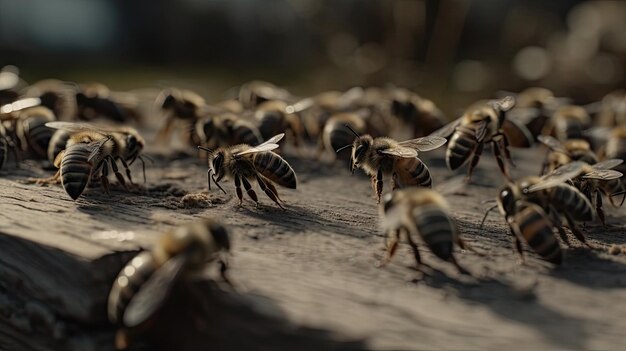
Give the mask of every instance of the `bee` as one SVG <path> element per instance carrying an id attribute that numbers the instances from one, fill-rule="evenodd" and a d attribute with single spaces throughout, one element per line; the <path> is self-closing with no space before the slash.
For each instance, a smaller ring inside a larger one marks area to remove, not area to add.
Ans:
<path id="1" fill-rule="evenodd" d="M 559 264 L 563 261 L 560 247 L 554 236 L 553 229 L 556 228 L 562 240 L 569 244 L 567 236 L 563 228 L 561 217 L 565 218 L 568 226 L 577 239 L 589 247 L 586 239 L 576 224 L 577 221 L 591 221 L 594 217 L 592 206 L 588 199 L 575 187 L 565 182 L 575 178 L 583 171 L 584 163 L 579 161 L 575 161 L 559 168 L 549 174 L 539 177 L 532 176 L 509 182 L 498 192 L 497 205 L 488 209 L 481 223 L 481 228 L 489 213 L 497 207 L 509 225 L 515 242 L 515 246 L 522 260 L 523 256 L 521 246 L 522 239 L 544 259 L 555 264 Z"/>
<path id="2" fill-rule="evenodd" d="M 614 128 L 608 133 L 608 137 L 604 146 L 599 153 L 606 159 L 619 159 L 626 160 L 626 126 L 619 126 Z M 626 164 L 621 164 L 615 169 L 622 173 L 626 173 Z"/>
<path id="3" fill-rule="evenodd" d="M 40 100 L 40 105 L 49 108 L 59 120 L 69 120 L 75 117 L 76 113 L 76 94 L 79 88 L 75 83 L 62 81 L 54 79 L 46 79 L 37 82 L 29 86 L 24 92 L 24 97 L 36 98 Z"/>
<path id="4" fill-rule="evenodd" d="M 549 148 L 550 150 L 545 159 L 542 168 L 542 174 L 548 173 L 563 165 L 567 164 L 573 161 L 582 161 L 588 164 L 595 164 L 599 160 L 593 151 L 589 142 L 583 139 L 574 139 L 568 140 L 562 143 L 552 136 L 540 135 L 537 139 Z"/>
<path id="5" fill-rule="evenodd" d="M 383 187 L 383 175 L 392 175 L 393 189 L 414 186 L 431 187 L 433 182 L 427 166 L 418 158 L 418 151 L 430 151 L 438 148 L 446 143 L 446 139 L 438 136 L 431 136 L 399 142 L 387 137 L 374 138 L 370 135 L 360 136 L 356 131 L 351 130 L 356 137 L 352 144 L 350 168 L 353 173 L 356 168 L 362 168 L 371 178 L 373 190 L 377 198 L 377 203 L 380 203 Z M 350 144 L 336 151 L 350 147 Z"/>
<path id="6" fill-rule="evenodd" d="M 346 145 L 351 145 L 354 139 L 353 133 L 350 129 L 354 130 L 358 134 L 364 134 L 372 131 L 369 130 L 366 120 L 360 113 L 337 113 L 330 118 L 326 123 L 323 130 L 320 141 L 318 142 L 317 155 L 319 158 L 324 150 L 332 150 L 333 154 L 342 147 Z"/>
<path id="7" fill-rule="evenodd" d="M 54 165 L 55 160 L 61 151 L 65 149 L 68 141 L 72 133 L 66 130 L 58 129 L 53 131 L 53 133 L 48 144 L 47 153 L 47 157 L 50 162 Z"/>
<path id="8" fill-rule="evenodd" d="M 62 186 L 71 198 L 75 200 L 79 197 L 92 179 L 97 178 L 101 172 L 100 182 L 105 192 L 109 193 L 108 173 L 110 166 L 121 185 L 126 189 L 126 183 L 123 176 L 119 171 L 117 161 L 121 162 L 126 171 L 126 175 L 131 184 L 133 184 L 129 167 L 138 157 L 144 166 L 144 182 L 145 180 L 145 165 L 141 155 L 144 145 L 143 139 L 135 129 L 129 127 L 109 128 L 77 123 L 59 122 L 49 122 L 45 125 L 51 128 L 64 130 L 70 132 L 66 147 L 56 156 L 54 164 L 59 170 L 53 179 L 61 179 Z"/>
<path id="9" fill-rule="evenodd" d="M 26 144 L 20 145 L 19 133 L 17 135 L 16 130 L 22 126 L 20 122 L 20 114 L 24 111 L 39 106 L 41 100 L 34 98 L 25 98 L 14 101 L 11 103 L 0 106 L 0 169 L 2 169 L 5 164 L 8 157 L 8 152 L 11 151 L 17 164 L 19 163 L 20 157 L 18 150 Z"/>
<path id="10" fill-rule="evenodd" d="M 292 95 L 286 90 L 266 81 L 257 81 L 259 80 L 245 83 L 239 87 L 238 94 L 238 101 L 242 104 L 245 109 L 252 109 L 257 107 L 267 101 L 277 100 L 278 101 L 289 101 L 293 99 Z"/>
<path id="11" fill-rule="evenodd" d="M 219 181 L 226 175 L 234 179 L 237 194 L 240 207 L 243 201 L 243 194 L 241 188 L 242 183 L 249 197 L 258 205 L 258 198 L 249 181 L 256 180 L 262 191 L 280 207 L 284 209 L 273 182 L 291 189 L 296 189 L 297 183 L 296 174 L 290 165 L 279 155 L 271 151 L 279 147 L 277 143 L 283 138 L 285 134 L 279 134 L 257 146 L 252 146 L 245 144 L 219 148 L 213 151 L 201 146 L 199 148 L 209 152 L 209 169 L 207 173 L 209 191 L 211 187 L 211 180 L 225 193 L 224 189 L 219 185 Z"/>
<path id="12" fill-rule="evenodd" d="M 0 105 L 8 104 L 18 99 L 20 87 L 25 84 L 19 75 L 19 69 L 14 66 L 9 65 L 3 67 L 0 70 Z"/>
<path id="13" fill-rule="evenodd" d="M 590 201 L 592 205 L 596 210 L 598 217 L 603 225 L 605 225 L 605 215 L 602 207 L 602 194 L 606 196 L 613 207 L 619 207 L 623 204 L 626 197 L 626 187 L 620 179 L 624 174 L 612 169 L 624 163 L 622 159 L 608 159 L 591 165 L 585 164 L 581 173 L 577 178 L 573 179 L 573 183 Z M 614 196 L 624 195 L 620 204 L 615 203 Z"/>
<path id="14" fill-rule="evenodd" d="M 117 349 L 126 349 L 130 343 L 128 331 L 137 333 L 146 328 L 147 324 L 167 301 L 174 286 L 181 281 L 187 279 L 210 263 L 217 262 L 220 266 L 220 273 L 223 280 L 229 284 L 231 283 L 226 274 L 228 268 L 227 259 L 231 246 L 228 230 L 221 224 L 213 220 L 206 219 L 182 226 L 163 234 L 151 251 L 143 251 L 136 255 L 121 271 L 113 283 L 108 299 L 108 319 L 120 328 L 116 339 Z"/>
<path id="15" fill-rule="evenodd" d="M 128 102 L 111 92 L 109 88 L 103 84 L 97 83 L 91 83 L 80 86 L 75 96 L 76 102 L 76 111 L 78 120 L 91 121 L 97 118 L 102 117 L 117 122 L 126 122 L 134 120 L 137 121 L 141 119 L 141 115 L 134 102 Z"/>
<path id="16" fill-rule="evenodd" d="M 446 152 L 447 165 L 450 170 L 456 170 L 469 161 L 467 180 L 471 178 L 472 173 L 480 158 L 484 145 L 490 142 L 500 170 L 510 180 L 508 171 L 505 164 L 505 160 L 511 162 L 511 157 L 508 148 L 510 139 L 516 140 L 514 145 L 522 147 L 528 147 L 532 145 L 533 139 L 527 129 L 513 120 L 506 117 L 505 113 L 515 106 L 515 99 L 509 96 L 502 99 L 476 103 L 469 108 L 463 116 L 432 133 L 431 136 L 436 136 L 450 138 Z"/>
<path id="17" fill-rule="evenodd" d="M 414 137 L 422 137 L 428 135 L 444 126 L 445 117 L 433 102 L 405 89 L 393 89 L 391 93 L 390 111 L 391 115 L 412 126 L 413 130 Z"/>
<path id="18" fill-rule="evenodd" d="M 562 142 L 571 139 L 583 139 L 585 136 L 583 132 L 591 126 L 591 120 L 589 115 L 585 109 L 580 106 L 569 105 L 558 108 L 547 123 L 542 133 L 545 135 L 552 135 Z"/>
<path id="19" fill-rule="evenodd" d="M 612 127 L 626 125 L 626 91 L 622 90 L 617 90 L 608 94 L 600 101 L 585 106 L 585 108 L 590 114 L 594 115 L 594 125 L 601 127 Z"/>
<path id="20" fill-rule="evenodd" d="M 45 124 L 56 120 L 56 117 L 50 109 L 42 106 L 37 106 L 20 111 L 16 121 L 16 134 L 23 151 L 32 151 L 37 157 L 46 158 L 49 144 L 55 129 L 48 128 Z"/>
<path id="21" fill-rule="evenodd" d="M 443 196 L 436 191 L 423 188 L 407 188 L 386 194 L 381 207 L 380 216 L 383 226 L 388 233 L 386 241 L 386 256 L 379 262 L 378 266 L 382 266 L 390 262 L 397 248 L 398 243 L 403 232 L 416 260 L 418 270 L 422 263 L 416 241 L 420 240 L 439 258 L 453 264 L 463 273 L 468 273 L 465 269 L 461 267 L 455 258 L 453 252 L 454 242 L 463 249 L 467 248 L 465 244 L 459 235 L 457 226 L 449 211 L 449 207 Z"/>
<path id="22" fill-rule="evenodd" d="M 294 146 L 298 148 L 303 131 L 301 121 L 297 114 L 286 112 L 288 106 L 285 102 L 277 100 L 269 100 L 257 105 L 254 117 L 257 122 L 259 131 L 264 139 L 268 139 L 272 136 L 281 133 L 290 132 Z"/>
<path id="23" fill-rule="evenodd" d="M 214 149 L 218 147 L 240 144 L 247 144 L 253 146 L 260 144 L 263 140 L 261 134 L 255 125 L 251 122 L 241 118 L 233 113 L 222 113 L 222 114 L 206 116 L 199 119 L 196 123 L 195 128 L 195 132 L 201 142 L 202 146 L 210 149 Z"/>

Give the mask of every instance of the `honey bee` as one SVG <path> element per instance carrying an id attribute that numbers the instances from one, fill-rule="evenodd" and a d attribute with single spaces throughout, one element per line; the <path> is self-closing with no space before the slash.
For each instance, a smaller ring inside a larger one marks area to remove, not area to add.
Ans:
<path id="1" fill-rule="evenodd" d="M 47 149 L 55 129 L 48 128 L 45 124 L 56 120 L 54 113 L 46 107 L 39 106 L 21 110 L 16 121 L 16 134 L 23 151 L 32 151 L 38 157 L 46 158 L 47 154 Z"/>
<path id="2" fill-rule="evenodd" d="M 413 127 L 413 135 L 416 137 L 422 137 L 428 135 L 444 126 L 445 117 L 432 101 L 418 95 L 405 89 L 393 89 L 391 93 L 390 114 Z"/>
<path id="3" fill-rule="evenodd" d="M 293 99 L 292 95 L 286 90 L 266 81 L 260 81 L 258 80 L 245 83 L 239 87 L 238 94 L 238 99 L 245 109 L 253 109 L 265 102 L 274 100 L 281 101 L 289 101 Z"/>
<path id="4" fill-rule="evenodd" d="M 90 83 L 80 86 L 75 96 L 76 100 L 76 106 L 77 118 L 80 120 L 91 121 L 97 118 L 102 117 L 117 122 L 139 121 L 142 118 L 135 102 L 128 102 L 112 93 L 108 87 L 103 84 L 97 83 Z"/>
<path id="5" fill-rule="evenodd" d="M 591 165 L 585 164 L 581 173 L 577 178 L 573 179 L 573 183 L 590 201 L 592 205 L 596 210 L 598 217 L 603 225 L 605 225 L 605 215 L 602 206 L 602 194 L 606 196 L 614 208 L 623 205 L 626 195 L 626 187 L 620 179 L 624 174 L 612 169 L 624 163 L 622 159 L 608 159 Z M 614 196 L 624 195 L 620 204 L 615 203 Z"/>
<path id="6" fill-rule="evenodd" d="M 485 143 L 491 142 L 494 155 L 496 159 L 501 172 L 509 179 L 511 179 L 504 161 L 512 162 L 508 148 L 510 139 L 518 140 L 514 145 L 528 147 L 532 144 L 533 138 L 525 127 L 506 117 L 505 113 L 515 106 L 515 99 L 509 96 L 499 100 L 492 100 L 475 104 L 466 111 L 463 116 L 431 134 L 431 136 L 450 137 L 446 153 L 446 160 L 449 169 L 456 170 L 469 161 L 468 176 L 468 182 L 471 177 L 474 168 L 478 163 Z"/>
<path id="7" fill-rule="evenodd" d="M 25 97 L 36 98 L 40 100 L 40 105 L 49 108 L 59 120 L 69 120 L 75 117 L 76 111 L 76 94 L 79 88 L 75 83 L 62 81 L 54 79 L 46 79 L 34 83 L 25 90 L 23 96 Z"/>
<path id="8" fill-rule="evenodd" d="M 262 138 L 267 139 L 274 135 L 287 132 L 291 134 L 293 144 L 297 147 L 299 146 L 301 137 L 303 132 L 302 128 L 302 124 L 297 114 L 286 112 L 288 106 L 285 102 L 277 100 L 269 100 L 257 105 L 254 116 L 257 122 Z"/>
<path id="9" fill-rule="evenodd" d="M 542 133 L 545 135 L 552 135 L 562 142 L 571 139 L 584 139 L 584 131 L 591 126 L 591 120 L 589 115 L 583 107 L 571 105 L 559 107 L 547 123 Z"/>
<path id="10" fill-rule="evenodd" d="M 562 143 L 552 136 L 540 135 L 538 138 L 539 141 L 548 147 L 550 151 L 547 155 L 542 168 L 542 172 L 543 174 L 551 172 L 557 168 L 573 161 L 582 161 L 588 164 L 594 164 L 599 160 L 593 151 L 589 142 L 583 139 L 574 139 L 568 140 Z"/>
<path id="11" fill-rule="evenodd" d="M 353 130 L 352 131 L 356 138 L 352 144 L 350 168 L 353 173 L 356 168 L 362 168 L 371 178 L 373 191 L 377 197 L 377 202 L 380 203 L 383 187 L 383 175 L 392 175 L 393 189 L 413 186 L 432 187 L 432 179 L 428 168 L 418 157 L 418 151 L 430 151 L 438 148 L 446 143 L 446 139 L 438 136 L 429 136 L 400 142 L 387 137 L 374 138 L 369 135 L 360 135 Z M 351 145 L 347 145 L 339 151 Z"/>
<path id="12" fill-rule="evenodd" d="M 398 243 L 403 232 L 408 243 L 411 248 L 417 264 L 418 270 L 422 263 L 416 242 L 420 239 L 439 258 L 453 264 L 463 273 L 468 273 L 465 269 L 461 267 L 455 258 L 453 252 L 454 242 L 463 249 L 467 248 L 459 235 L 457 225 L 449 212 L 448 205 L 443 196 L 434 190 L 422 188 L 406 188 L 385 195 L 381 208 L 380 215 L 384 228 L 388 233 L 386 244 L 386 256 L 379 262 L 378 266 L 382 266 L 390 262 L 397 248 Z"/>
<path id="13" fill-rule="evenodd" d="M 513 118 L 517 120 L 525 126 L 536 140 L 541 133 L 556 108 L 570 102 L 569 98 L 556 97 L 551 90 L 541 87 L 530 87 L 514 95 L 516 99 L 516 107 L 507 113 Z"/>
<path id="14" fill-rule="evenodd" d="M 144 141 L 137 131 L 129 127 L 120 127 L 116 128 L 100 127 L 85 124 L 62 122 L 49 122 L 45 125 L 51 128 L 64 130 L 71 133 L 64 149 L 56 156 L 54 164 L 59 170 L 53 179 L 61 179 L 62 186 L 72 199 L 76 200 L 82 193 L 91 180 L 99 177 L 98 173 L 101 172 L 100 182 L 105 192 L 109 194 L 108 172 L 110 166 L 121 185 L 126 189 L 126 183 L 123 176 L 119 171 L 117 161 L 121 162 L 126 171 L 126 176 L 132 185 L 132 181 L 129 165 L 139 158 L 144 166 L 144 182 L 145 180 L 145 164 L 140 154 L 144 146 Z"/>
<path id="15" fill-rule="evenodd" d="M 199 148 L 209 152 L 208 188 L 211 189 L 211 180 L 225 193 L 224 189 L 219 185 L 219 181 L 226 175 L 234 180 L 240 207 L 243 201 L 243 194 L 241 188 L 242 183 L 249 197 L 258 205 L 258 198 L 249 180 L 256 180 L 260 187 L 280 208 L 284 209 L 273 182 L 291 189 L 296 189 L 297 183 L 296 175 L 291 166 L 279 155 L 271 151 L 279 147 L 276 143 L 283 138 L 285 134 L 279 134 L 257 146 L 252 146 L 245 144 L 219 148 L 213 151 L 201 146 Z"/>
<path id="16" fill-rule="evenodd" d="M 531 248 L 537 252 L 543 259 L 559 265 L 563 259 L 560 247 L 553 233 L 553 228 L 557 229 L 561 238 L 569 245 L 569 241 L 563 227 L 561 217 L 564 217 L 568 227 L 579 241 L 590 247 L 576 223 L 579 220 L 584 222 L 593 220 L 594 214 L 592 206 L 588 199 L 575 187 L 564 182 L 575 178 L 583 171 L 584 163 L 579 161 L 575 161 L 559 168 L 549 174 L 539 177 L 532 176 L 509 182 L 498 192 L 497 205 L 488 209 L 481 223 L 481 228 L 488 215 L 493 209 L 498 208 L 510 227 L 515 242 L 515 246 L 522 260 L 521 239 L 525 240 Z"/>
<path id="17" fill-rule="evenodd" d="M 113 283 L 108 299 L 108 319 L 120 329 L 116 338 L 117 349 L 126 349 L 130 343 L 128 331 L 137 333 L 146 328 L 147 324 L 167 301 L 174 286 L 182 280 L 188 279 L 207 265 L 214 262 L 219 263 L 222 279 L 230 285 L 230 281 L 226 275 L 227 269 L 227 256 L 231 247 L 228 231 L 223 225 L 213 220 L 207 219 L 185 225 L 163 234 L 151 251 L 143 251 L 133 258 L 121 271 Z"/>
<path id="18" fill-rule="evenodd" d="M 0 106 L 0 169 L 2 169 L 6 162 L 9 150 L 13 154 L 16 164 L 19 164 L 20 158 L 18 151 L 21 147 L 27 147 L 24 143 L 20 144 L 21 127 L 23 127 L 22 122 L 25 121 L 19 117 L 25 111 L 32 108 L 36 108 L 40 104 L 40 100 L 36 98 L 23 98 L 4 105 Z"/>
<path id="19" fill-rule="evenodd" d="M 260 144 L 263 139 L 260 132 L 253 123 L 242 118 L 233 113 L 222 113 L 222 114 L 206 116 L 199 119 L 196 123 L 195 128 L 195 132 L 202 145 L 207 148 L 212 149 L 219 147 L 240 144 L 247 144 L 253 146 Z"/>

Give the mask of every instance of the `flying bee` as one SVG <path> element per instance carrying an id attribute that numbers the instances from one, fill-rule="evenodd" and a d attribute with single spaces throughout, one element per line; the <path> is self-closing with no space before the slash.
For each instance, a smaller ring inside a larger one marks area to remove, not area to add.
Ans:
<path id="1" fill-rule="evenodd" d="M 16 135 L 23 151 L 32 151 L 37 157 L 46 158 L 49 143 L 55 130 L 46 126 L 45 124 L 56 120 L 56 117 L 50 109 L 42 106 L 37 106 L 20 111 L 16 121 Z"/>
<path id="2" fill-rule="evenodd" d="M 252 146 L 245 144 L 219 148 L 213 151 L 201 146 L 199 148 L 209 152 L 208 188 L 211 189 L 211 180 L 225 193 L 224 189 L 219 185 L 219 181 L 226 175 L 234 179 L 239 205 L 243 203 L 243 194 L 241 188 L 242 183 L 249 197 L 258 205 L 258 198 L 250 183 L 251 180 L 256 180 L 262 191 L 277 204 L 280 208 L 284 209 L 273 182 L 291 189 L 296 189 L 297 183 L 296 175 L 291 166 L 279 155 L 271 151 L 279 147 L 276 143 L 283 138 L 285 134 L 279 134 L 257 146 Z"/>
<path id="3" fill-rule="evenodd" d="M 568 244 L 570 243 L 563 228 L 561 216 L 565 218 L 568 226 L 577 239 L 588 246 L 585 238 L 575 222 L 580 221 L 584 222 L 593 220 L 594 216 L 592 205 L 582 192 L 573 186 L 564 182 L 576 178 L 582 172 L 585 164 L 579 161 L 575 161 L 559 168 L 551 173 L 541 177 L 529 176 L 510 182 L 499 191 L 497 199 L 497 205 L 488 209 L 481 223 L 481 228 L 490 212 L 497 207 L 509 225 L 514 238 L 517 251 L 523 260 L 520 240 L 524 239 L 543 259 L 556 264 L 561 263 L 561 252 L 558 244 L 553 237 L 553 228 L 557 229 L 562 239 Z"/>
<path id="4" fill-rule="evenodd" d="M 613 207 L 617 207 L 622 206 L 626 197 L 626 187 L 620 179 L 624 174 L 612 169 L 624 163 L 622 159 L 608 159 L 591 165 L 585 164 L 581 173 L 577 178 L 573 179 L 573 183 L 590 201 L 592 205 L 596 210 L 598 217 L 603 225 L 605 225 L 605 215 L 602 206 L 602 194 L 606 196 Z M 613 198 L 620 195 L 623 195 L 621 203 L 617 204 Z"/>
<path id="5" fill-rule="evenodd" d="M 450 138 L 446 152 L 446 160 L 449 169 L 456 170 L 469 161 L 468 176 L 468 182 L 471 177 L 474 168 L 478 163 L 485 143 L 491 143 L 494 155 L 497 161 L 500 170 L 509 180 L 510 178 L 505 161 L 512 163 L 511 157 L 508 149 L 510 140 L 515 140 L 515 145 L 521 147 L 528 147 L 532 145 L 533 139 L 527 129 L 512 119 L 506 118 L 506 114 L 515 104 L 515 99 L 509 96 L 502 99 L 476 103 L 469 108 L 463 116 L 431 134 L 431 136 L 436 136 Z"/>
<path id="6" fill-rule="evenodd" d="M 403 232 L 408 243 L 411 248 L 417 264 L 418 270 L 422 263 L 416 241 L 420 240 L 439 258 L 453 264 L 463 273 L 468 272 L 459 265 L 453 254 L 454 242 L 463 249 L 467 248 L 459 235 L 457 225 L 449 212 L 448 205 L 443 196 L 433 190 L 422 188 L 406 188 L 385 195 L 381 208 L 380 215 L 384 229 L 389 233 L 386 242 L 386 257 L 377 265 L 381 266 L 388 263 L 396 252 L 397 246 Z"/>
<path id="7" fill-rule="evenodd" d="M 144 141 L 137 131 L 129 127 L 101 127 L 78 123 L 58 122 L 48 122 L 45 126 L 70 132 L 66 147 L 55 157 L 54 164 L 59 170 L 53 179 L 61 179 L 62 186 L 71 198 L 76 200 L 82 193 L 91 180 L 98 177 L 98 173 L 101 172 L 100 182 L 105 192 L 109 194 L 108 172 L 110 166 L 121 185 L 126 189 L 126 183 L 123 176 L 119 171 L 117 161 L 121 162 L 126 171 L 126 175 L 131 184 L 133 184 L 129 167 L 136 159 L 140 159 L 143 165 L 145 182 L 145 164 L 141 155 L 144 145 Z"/>
<path id="8" fill-rule="evenodd" d="M 291 139 L 294 146 L 298 148 L 303 131 L 301 121 L 297 114 L 291 113 L 287 113 L 287 109 L 288 105 L 285 102 L 277 100 L 268 100 L 258 105 L 254 114 L 254 118 L 256 119 L 261 136 L 265 139 L 269 139 L 271 136 L 287 132 L 291 134 Z"/>
<path id="9" fill-rule="evenodd" d="M 220 273 L 224 281 L 231 284 L 226 274 L 227 270 L 227 256 L 231 247 L 228 231 L 223 225 L 213 220 L 206 219 L 182 226 L 163 234 L 151 251 L 143 251 L 133 258 L 121 271 L 113 283 L 108 299 L 108 314 L 109 320 L 120 328 L 116 339 L 117 349 L 124 349 L 128 347 L 130 342 L 129 332 L 139 333 L 147 327 L 147 322 L 153 319 L 162 306 L 166 303 L 175 285 L 182 281 L 190 279 L 207 265 L 216 262 L 220 265 Z"/>
<path id="10" fill-rule="evenodd" d="M 380 203 L 383 187 L 383 175 L 392 176 L 393 184 L 393 189 L 413 186 L 432 187 L 432 179 L 428 168 L 418 157 L 418 151 L 430 151 L 438 148 L 446 143 L 446 139 L 438 136 L 429 136 L 400 142 L 387 137 L 374 138 L 370 135 L 360 136 L 355 130 L 351 130 L 356 137 L 352 144 L 350 168 L 353 173 L 356 168 L 362 168 L 371 178 L 373 191 L 377 197 L 377 202 Z M 350 143 L 337 151 L 350 147 Z"/>
<path id="11" fill-rule="evenodd" d="M 245 109 L 253 109 L 265 102 L 274 100 L 281 101 L 289 101 L 293 99 L 293 96 L 286 90 L 266 81 L 260 81 L 251 81 L 243 84 L 239 87 L 238 94 L 238 99 Z"/>
<path id="12" fill-rule="evenodd" d="M 137 102 L 133 99 L 129 102 L 127 98 L 121 98 L 127 94 L 116 94 L 110 91 L 108 87 L 103 84 L 97 83 L 90 83 L 81 85 L 75 95 L 77 118 L 80 120 L 91 121 L 97 118 L 102 117 L 120 123 L 132 121 L 137 121 L 141 119 L 141 115 L 138 109 Z"/>
<path id="13" fill-rule="evenodd" d="M 413 136 L 418 137 L 426 136 L 444 126 L 445 117 L 432 101 L 422 97 L 406 89 L 393 89 L 390 94 L 391 95 L 390 110 L 391 115 L 413 127 Z"/>
<path id="14" fill-rule="evenodd" d="M 206 116 L 197 120 L 195 127 L 195 132 L 202 145 L 207 148 L 212 149 L 219 147 L 241 144 L 247 144 L 253 146 L 260 144 L 263 139 L 257 127 L 251 122 L 241 118 L 233 113 L 222 113 L 222 114 Z"/>
<path id="15" fill-rule="evenodd" d="M 594 164 L 599 160 L 593 151 L 589 142 L 583 139 L 574 139 L 568 140 L 562 143 L 552 136 L 540 135 L 537 139 L 550 149 L 542 167 L 542 174 L 548 173 L 563 165 L 567 164 L 573 161 L 582 161 L 588 164 Z"/>
<path id="16" fill-rule="evenodd" d="M 552 135 L 562 142 L 571 139 L 584 139 L 584 134 L 583 132 L 591 126 L 591 120 L 589 115 L 583 107 L 570 105 L 558 108 L 547 123 L 542 133 L 545 135 Z"/>

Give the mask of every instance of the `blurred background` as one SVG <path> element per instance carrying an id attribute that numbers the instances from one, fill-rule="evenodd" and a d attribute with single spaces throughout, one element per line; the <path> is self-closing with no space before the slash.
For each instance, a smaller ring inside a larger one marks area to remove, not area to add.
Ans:
<path id="1" fill-rule="evenodd" d="M 252 79 L 264 79 L 285 87 L 302 96 L 323 90 L 392 84 L 413 89 L 430 98 L 446 112 L 455 111 L 479 98 L 491 96 L 498 90 L 518 91 L 529 86 L 545 86 L 561 96 L 572 96 L 579 103 L 594 101 L 610 91 L 625 86 L 626 45 L 626 1 L 536 0 L 214 0 L 0 0 L 0 65 L 18 65 L 22 77 L 30 82 L 45 78 L 57 78 L 79 82 L 99 81 L 119 90 L 172 84 L 193 89 L 216 101 L 231 87 Z"/>

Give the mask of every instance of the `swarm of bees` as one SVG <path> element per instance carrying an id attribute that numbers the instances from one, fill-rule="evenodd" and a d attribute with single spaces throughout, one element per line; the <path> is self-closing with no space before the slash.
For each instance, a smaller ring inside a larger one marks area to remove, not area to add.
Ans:
<path id="1" fill-rule="evenodd" d="M 197 152 L 207 170 L 207 189 L 213 192 L 212 185 L 227 193 L 220 183 L 226 177 L 233 181 L 239 207 L 244 205 L 244 194 L 258 206 L 257 186 L 279 209 L 289 209 L 276 191 L 278 186 L 296 190 L 298 178 L 285 153 L 307 158 L 306 150 L 316 150 L 312 157 L 321 163 L 346 162 L 351 172 L 361 168 L 370 178 L 373 197 L 380 205 L 380 221 L 386 236 L 384 257 L 376 263 L 381 267 L 390 262 L 401 242 L 408 242 L 419 270 L 424 264 L 417 244 L 424 244 L 438 258 L 452 264 L 463 274 L 471 274 L 458 262 L 455 247 L 472 250 L 463 240 L 455 216 L 427 165 L 435 156 L 444 159 L 450 171 L 466 173 L 465 182 L 469 182 L 486 146 L 491 148 L 505 185 L 495 194 L 480 227 L 492 210 L 498 209 L 512 236 L 515 250 L 524 261 L 522 245 L 528 245 L 542 260 L 560 265 L 565 257 L 560 241 L 571 247 L 568 232 L 588 249 L 598 249 L 584 235 L 584 224 L 597 220 L 606 226 L 605 199 L 614 207 L 622 206 L 626 197 L 626 186 L 622 177 L 626 169 L 626 100 L 623 92 L 613 92 L 597 103 L 580 106 L 543 88 L 530 88 L 519 93 L 500 93 L 499 98 L 477 101 L 450 123 L 433 101 L 406 89 L 395 87 L 357 87 L 302 97 L 268 82 L 253 81 L 236 88 L 235 97 L 212 103 L 194 91 L 172 87 L 161 90 L 147 89 L 131 92 L 116 92 L 99 83 L 79 84 L 57 80 L 44 80 L 29 86 L 20 80 L 15 68 L 0 71 L 0 172 L 10 171 L 9 160 L 40 159 L 58 169 L 52 177 L 35 180 L 42 184 L 59 184 L 72 200 L 88 201 L 92 188 L 99 185 L 105 193 L 110 193 L 110 171 L 124 190 L 136 186 L 129 167 L 138 159 L 142 164 L 145 184 L 145 150 L 152 142 L 168 146 L 173 133 L 189 151 Z M 153 250 L 140 253 L 119 273 L 109 297 L 109 317 L 122 331 L 117 347 L 125 348 L 132 333 L 143 328 L 165 302 L 173 286 L 206 263 L 218 260 L 225 281 L 226 255 L 230 247 L 227 230 L 217 222 L 208 220 L 184 226 L 165 234 Z M 516 148 L 545 148 L 544 162 L 537 165 L 538 174 L 515 179 L 510 175 Z M 138 131 L 147 120 L 142 103 L 146 100 L 160 127 L 155 137 L 144 139 Z M 421 160 L 419 153 L 431 151 L 432 158 Z M 384 189 L 384 182 L 391 180 L 391 186 Z"/>

